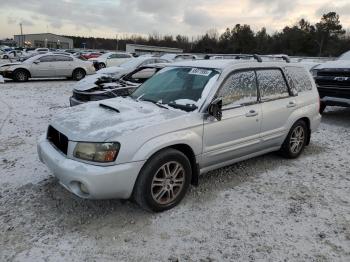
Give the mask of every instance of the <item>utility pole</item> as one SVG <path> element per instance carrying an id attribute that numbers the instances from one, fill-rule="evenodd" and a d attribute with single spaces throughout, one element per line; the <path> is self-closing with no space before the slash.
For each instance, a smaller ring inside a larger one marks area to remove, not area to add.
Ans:
<path id="1" fill-rule="evenodd" d="M 23 34 L 22 23 L 18 24 L 20 25 L 20 33 L 21 31 L 20 43 L 19 43 L 21 48 L 22 46 L 23 48 L 24 43 Z"/>
<path id="2" fill-rule="evenodd" d="M 119 49 L 118 36 L 118 34 L 116 34 L 116 51 L 120 50 Z"/>

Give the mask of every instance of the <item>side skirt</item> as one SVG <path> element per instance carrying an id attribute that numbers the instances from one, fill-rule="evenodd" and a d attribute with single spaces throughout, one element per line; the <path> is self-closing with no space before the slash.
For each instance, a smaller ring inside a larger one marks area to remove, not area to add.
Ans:
<path id="1" fill-rule="evenodd" d="M 235 163 L 239 162 L 252 158 L 262 155 L 272 152 L 278 151 L 280 148 L 280 146 L 276 147 L 270 148 L 257 152 L 241 157 L 227 161 L 223 162 L 210 166 L 200 169 L 200 174 L 204 174 L 210 171 L 217 169 L 234 164 Z"/>

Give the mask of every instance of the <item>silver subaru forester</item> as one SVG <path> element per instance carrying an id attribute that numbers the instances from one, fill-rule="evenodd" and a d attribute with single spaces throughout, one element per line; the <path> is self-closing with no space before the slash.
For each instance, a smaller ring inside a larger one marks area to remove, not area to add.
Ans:
<path id="1" fill-rule="evenodd" d="M 41 161 L 47 165 L 63 186 L 73 193 L 83 198 L 98 199 L 120 198 L 125 199 L 133 198 L 141 207 L 154 211 L 163 211 L 174 207 L 182 200 L 191 184 L 197 184 L 200 174 L 250 158 L 270 152 L 278 151 L 287 158 L 297 158 L 310 141 L 311 133 L 318 128 L 321 118 L 319 111 L 319 97 L 314 81 L 307 70 L 296 64 L 286 63 L 225 60 L 219 61 L 200 60 L 170 64 L 143 84 L 129 97 L 104 100 L 66 109 L 57 115 L 50 124 L 46 133 L 38 143 L 38 153 Z"/>

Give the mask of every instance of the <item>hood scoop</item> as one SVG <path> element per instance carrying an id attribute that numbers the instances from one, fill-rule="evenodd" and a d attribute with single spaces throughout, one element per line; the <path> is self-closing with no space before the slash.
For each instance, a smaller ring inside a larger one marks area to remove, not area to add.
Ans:
<path id="1" fill-rule="evenodd" d="M 120 113 L 120 110 L 112 106 L 106 104 L 100 103 L 99 105 L 100 107 L 114 111 L 118 113 Z"/>

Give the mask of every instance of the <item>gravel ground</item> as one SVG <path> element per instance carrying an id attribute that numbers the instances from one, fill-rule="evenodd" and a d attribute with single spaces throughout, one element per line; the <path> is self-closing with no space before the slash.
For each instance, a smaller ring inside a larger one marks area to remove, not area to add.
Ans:
<path id="1" fill-rule="evenodd" d="M 145 212 L 129 201 L 90 201 L 79 199 L 62 188 L 43 164 L 39 162 L 36 152 L 36 141 L 46 128 L 49 120 L 56 111 L 68 106 L 68 98 L 74 81 L 34 81 L 24 84 L 8 82 L 0 87 L 0 261 L 350 261 L 350 130 L 350 109 L 334 108 L 325 112 L 319 131 L 313 135 L 311 144 L 300 158 L 295 160 L 286 160 L 273 153 L 218 170 L 201 177 L 199 187 L 191 189 L 182 203 L 175 209 L 159 214 Z"/>

